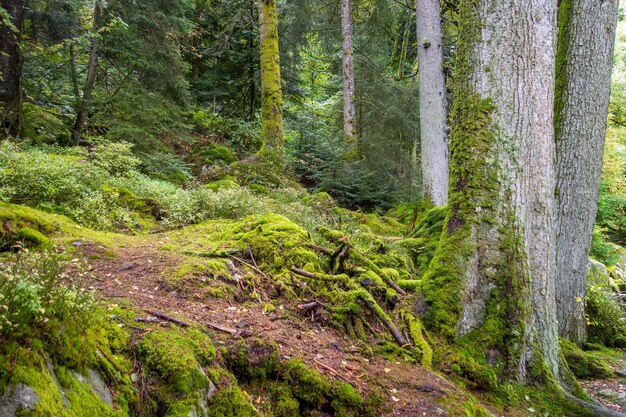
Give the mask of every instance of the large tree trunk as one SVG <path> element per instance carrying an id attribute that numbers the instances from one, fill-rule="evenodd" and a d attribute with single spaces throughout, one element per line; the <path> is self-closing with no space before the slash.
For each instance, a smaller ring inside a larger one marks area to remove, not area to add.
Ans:
<path id="1" fill-rule="evenodd" d="M 0 23 L 0 113 L 2 125 L 2 134 L 6 137 L 19 135 L 21 128 L 22 84 L 22 68 L 23 60 L 20 47 L 20 39 L 23 28 L 24 17 L 27 0 L 2 0 L 1 5 L 8 13 L 13 27 Z"/>
<path id="2" fill-rule="evenodd" d="M 577 343 L 585 341 L 585 324 L 584 301 L 586 290 L 586 275 L 589 252 L 597 208 L 611 81 L 614 42 L 619 0 L 560 0 L 555 111 L 555 124 L 557 151 L 557 253 L 557 306 L 560 335 Z"/>
<path id="3" fill-rule="evenodd" d="M 355 94 L 354 56 L 353 43 L 353 29 L 352 6 L 352 0 L 342 0 L 342 26 L 343 48 L 343 120 L 344 142 L 344 157 L 349 160 L 356 158 L 358 151 L 358 147 L 356 135 L 356 117 Z"/>
<path id="4" fill-rule="evenodd" d="M 276 4 L 276 0 L 259 0 L 260 46 L 262 128 L 262 143 L 261 156 L 272 154 L 276 155 L 282 152 L 283 138 L 283 120 L 281 79 L 278 34 L 278 20 Z"/>
<path id="5" fill-rule="evenodd" d="M 443 69 L 443 47 L 441 25 L 441 13 L 439 0 L 416 0 L 419 75 L 420 121 L 423 187 L 424 197 L 436 206 L 446 205 L 448 200 L 449 160 L 447 137 L 447 119 L 445 77 Z"/>
<path id="6" fill-rule="evenodd" d="M 423 281 L 428 310 L 425 315 L 426 322 L 461 345 L 473 350 L 473 365 L 468 365 L 468 358 L 459 363 L 462 373 L 472 375 L 480 365 L 487 372 L 496 372 L 500 381 L 527 383 L 558 375 L 559 351 L 555 305 L 554 150 L 553 102 L 556 38 L 556 2 L 552 0 L 468 0 L 460 2 L 460 23 L 450 144 L 451 156 L 451 176 L 448 215 L 438 250 Z"/>
<path id="7" fill-rule="evenodd" d="M 90 110 L 98 65 L 98 52 L 100 41 L 99 31 L 101 26 L 101 5 L 99 0 L 96 0 L 94 7 L 92 33 L 92 41 L 87 71 L 87 75 L 84 87 L 82 99 L 77 103 L 76 116 L 75 122 L 72 131 L 72 137 L 75 143 L 79 143 L 81 138 L 81 134 L 85 124 L 89 110 Z"/>

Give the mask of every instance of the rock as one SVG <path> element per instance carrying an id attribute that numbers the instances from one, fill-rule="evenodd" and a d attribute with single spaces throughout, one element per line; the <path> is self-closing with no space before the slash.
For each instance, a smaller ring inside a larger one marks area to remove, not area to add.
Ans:
<path id="1" fill-rule="evenodd" d="M 23 384 L 16 384 L 18 385 L 8 387 L 4 395 L 0 397 L 0 417 L 15 417 L 19 411 L 34 411 L 35 405 L 40 399 L 33 389 Z"/>
<path id="2" fill-rule="evenodd" d="M 53 364 L 49 357 L 46 357 L 46 367 L 59 392 L 61 393 L 63 404 L 65 408 L 69 408 L 70 407 L 70 403 L 65 392 L 61 386 L 57 378 L 55 373 Z"/>
<path id="3" fill-rule="evenodd" d="M 587 270 L 587 277 L 588 285 L 594 285 L 599 286 L 604 289 L 610 291 L 619 291 L 618 287 L 615 282 L 611 276 L 608 268 L 603 264 L 593 259 L 589 259 Z"/>
<path id="4" fill-rule="evenodd" d="M 596 393 L 599 395 L 606 398 L 612 399 L 616 398 L 617 394 L 617 393 L 610 389 L 602 389 L 604 390 L 600 390 Z"/>
<path id="5" fill-rule="evenodd" d="M 87 384 L 101 400 L 103 402 L 110 408 L 113 408 L 113 401 L 112 396 L 106 384 L 98 372 L 90 368 L 88 368 L 87 376 L 84 376 L 79 373 L 71 371 L 72 374 L 79 382 Z"/>
<path id="6" fill-rule="evenodd" d="M 626 370 L 619 370 L 615 371 L 616 376 L 623 378 L 626 378 Z"/>

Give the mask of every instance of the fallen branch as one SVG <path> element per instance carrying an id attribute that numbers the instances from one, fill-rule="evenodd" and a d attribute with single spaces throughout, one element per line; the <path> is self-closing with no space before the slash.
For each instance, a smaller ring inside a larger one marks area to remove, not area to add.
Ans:
<path id="1" fill-rule="evenodd" d="M 316 301 L 312 301 L 314 302 L 311 302 L 303 304 L 298 304 L 297 307 L 300 310 L 308 311 L 322 305 L 318 302 Z"/>
<path id="2" fill-rule="evenodd" d="M 401 332 L 382 314 L 378 310 L 375 306 L 373 302 L 367 299 L 363 299 L 366 306 L 377 316 L 392 335 L 400 346 L 405 346 L 408 344 L 406 340 L 403 336 Z"/>
<path id="3" fill-rule="evenodd" d="M 258 268 L 258 266 L 253 265 L 238 257 L 233 255 L 230 257 L 236 260 L 258 272 L 265 277 L 267 277 L 267 275 L 262 271 Z"/>
<path id="4" fill-rule="evenodd" d="M 225 326 L 215 323 L 209 322 L 205 322 L 206 326 L 220 331 L 234 335 L 238 333 L 238 330 L 236 329 Z"/>
<path id="5" fill-rule="evenodd" d="M 314 359 L 314 363 L 330 372 L 333 376 L 351 385 L 357 385 L 341 375 L 333 368 L 325 364 Z"/>
<path id="6" fill-rule="evenodd" d="M 242 278 L 239 274 L 234 264 L 231 260 L 227 260 L 227 266 L 231 273 L 232 274 L 233 278 L 241 290 L 244 290 L 243 281 L 242 283 Z"/>
<path id="7" fill-rule="evenodd" d="M 162 319 L 173 323 L 185 328 L 190 326 L 190 324 L 186 322 L 176 318 L 160 312 L 155 310 L 145 309 L 144 310 L 145 312 L 149 314 Z"/>
<path id="8" fill-rule="evenodd" d="M 352 249 L 350 252 L 355 260 L 365 265 L 369 269 L 376 273 L 378 275 L 386 279 L 388 285 L 392 287 L 397 293 L 403 295 L 408 294 L 401 288 L 390 278 L 376 265 L 371 261 L 364 256 L 357 252 L 356 250 Z"/>
<path id="9" fill-rule="evenodd" d="M 306 278 L 314 279 L 318 277 L 313 273 L 294 267 L 293 267 L 290 269 L 294 274 L 302 276 Z"/>
<path id="10" fill-rule="evenodd" d="M 322 253 L 326 255 L 331 256 L 333 255 L 333 251 L 324 247 L 312 244 L 309 244 L 308 247 L 312 249 Z"/>

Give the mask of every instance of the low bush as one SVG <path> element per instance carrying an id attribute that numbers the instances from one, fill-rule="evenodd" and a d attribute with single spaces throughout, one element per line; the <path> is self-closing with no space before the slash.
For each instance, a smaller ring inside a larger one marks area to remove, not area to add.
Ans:
<path id="1" fill-rule="evenodd" d="M 52 252 L 35 253 L 24 250 L 7 262 L 1 263 L 0 276 L 0 337 L 16 340 L 26 338 L 55 338 L 76 328 L 87 328 L 96 318 L 94 311 L 96 301 L 94 293 L 83 286 L 85 272 L 77 262 L 66 263 L 59 255 Z"/>
<path id="2" fill-rule="evenodd" d="M 592 343 L 599 343 L 609 347 L 626 347 L 626 324 L 624 320 L 625 313 L 623 309 L 620 305 L 608 291 L 598 286 L 593 285 L 588 288 L 586 296 L 586 314 L 588 341 Z"/>

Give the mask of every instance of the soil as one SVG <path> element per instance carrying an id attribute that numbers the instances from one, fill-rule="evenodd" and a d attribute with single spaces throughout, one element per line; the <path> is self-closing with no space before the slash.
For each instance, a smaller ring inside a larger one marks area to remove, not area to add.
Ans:
<path id="1" fill-rule="evenodd" d="M 366 395 L 374 391 L 384 394 L 386 411 L 381 417 L 452 416 L 464 416 L 463 403 L 468 400 L 466 394 L 440 374 L 399 359 L 390 359 L 380 355 L 364 354 L 366 343 L 349 337 L 343 332 L 329 325 L 323 318 L 323 307 L 304 310 L 297 305 L 315 300 L 289 300 L 285 298 L 273 298 L 273 304 L 278 306 L 272 313 L 264 312 L 263 306 L 275 292 L 271 278 L 241 262 L 233 261 L 242 273 L 255 274 L 253 287 L 240 287 L 225 278 L 219 285 L 230 285 L 233 295 L 222 298 L 214 298 L 209 295 L 208 277 L 194 276 L 174 286 L 170 279 L 182 256 L 175 251 L 159 249 L 166 243 L 172 243 L 169 236 L 160 234 L 124 239 L 124 244 L 114 249 L 88 244 L 79 245 L 83 255 L 88 260 L 93 277 L 92 285 L 99 291 L 105 303 L 131 306 L 146 312 L 145 319 L 153 321 L 158 325 L 172 325 L 151 317 L 147 310 L 154 310 L 187 321 L 206 326 L 216 344 L 227 344 L 231 338 L 254 337 L 277 342 L 282 360 L 299 358 L 331 379 L 349 383 Z M 619 402 L 619 394 L 626 396 L 626 379 L 613 378 L 600 381 L 582 381 L 583 386 L 596 401 L 615 411 L 626 412 L 626 407 Z M 384 328 L 380 322 L 373 330 L 385 334 Z M 367 345 L 376 344 L 376 339 L 372 333 Z M 602 396 L 609 389 L 617 395 L 612 397 Z M 263 301 L 250 297 L 250 293 L 257 293 Z"/>

